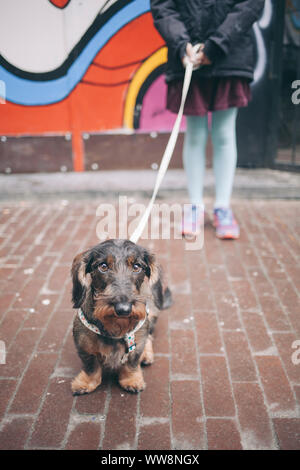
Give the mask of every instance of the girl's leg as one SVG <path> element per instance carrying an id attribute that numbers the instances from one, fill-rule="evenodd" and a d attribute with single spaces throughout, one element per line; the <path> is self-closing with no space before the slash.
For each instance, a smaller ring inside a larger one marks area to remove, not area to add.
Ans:
<path id="1" fill-rule="evenodd" d="M 214 112 L 212 120 L 213 161 L 216 189 L 216 195 L 214 207 L 214 222 L 216 229 L 216 234 L 218 238 L 225 239 L 234 239 L 239 238 L 240 231 L 237 223 L 230 208 L 230 203 L 236 166 L 237 158 L 236 133 L 236 124 L 237 108 L 230 108 L 227 110 Z"/>
<path id="2" fill-rule="evenodd" d="M 188 190 L 190 201 L 193 205 L 203 205 L 203 189 L 205 169 L 206 146 L 208 131 L 207 116 L 186 116 L 186 122 L 187 126 L 186 131 L 183 148 L 183 163 L 187 178 Z"/>
<path id="3" fill-rule="evenodd" d="M 205 174 L 206 146 L 208 131 L 207 116 L 186 116 L 187 127 L 184 141 L 183 152 L 183 163 L 187 178 L 188 191 L 191 204 L 184 206 L 182 225 L 182 233 L 185 237 L 192 236 L 201 233 L 202 229 L 204 213 L 203 195 L 204 175 Z"/>
<path id="4" fill-rule="evenodd" d="M 230 108 L 223 111 L 214 111 L 212 118 L 212 138 L 214 155 L 213 156 L 213 164 L 215 179 L 216 189 L 215 208 L 229 208 L 236 166 L 237 158 L 236 133 L 236 124 L 237 108 Z"/>

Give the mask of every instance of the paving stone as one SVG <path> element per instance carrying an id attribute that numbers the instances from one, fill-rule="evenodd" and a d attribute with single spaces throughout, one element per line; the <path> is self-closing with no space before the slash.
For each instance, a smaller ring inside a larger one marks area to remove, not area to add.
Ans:
<path id="1" fill-rule="evenodd" d="M 257 356 L 256 360 L 259 372 L 266 396 L 270 411 L 274 414 L 283 413 L 296 413 L 296 405 L 291 386 L 279 358 L 274 356 Z"/>
<path id="2" fill-rule="evenodd" d="M 173 445 L 175 449 L 187 450 L 200 449 L 205 449 L 205 432 L 200 392 L 200 385 L 198 381 L 171 381 L 172 419 L 172 427 Z"/>
<path id="3" fill-rule="evenodd" d="M 241 440 L 243 449 L 248 450 L 252 450 L 275 449 L 276 447 L 267 408 L 266 408 L 263 395 L 257 383 L 237 383 L 233 384 L 235 400 L 237 407 L 239 421 L 241 430 Z"/>
<path id="4" fill-rule="evenodd" d="M 232 419 L 218 419 L 220 418 L 213 419 L 209 418 L 206 424 L 207 430 L 208 450 L 242 450 L 241 438 L 235 421 Z"/>
<path id="5" fill-rule="evenodd" d="M 280 449 L 283 450 L 299 450 L 300 446 L 300 418 L 275 418 L 273 421 Z"/>

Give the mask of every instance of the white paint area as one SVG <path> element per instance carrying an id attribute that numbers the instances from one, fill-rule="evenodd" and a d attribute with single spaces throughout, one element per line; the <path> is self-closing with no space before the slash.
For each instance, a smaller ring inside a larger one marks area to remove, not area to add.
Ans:
<path id="1" fill-rule="evenodd" d="M 24 71 L 39 73 L 48 72 L 56 69 L 65 61 L 71 51 L 88 29 L 99 12 L 104 11 L 118 0 L 93 0 L 71 0 L 67 7 L 63 9 L 56 8 L 47 0 L 12 0 L 6 1 L 0 0 L 0 54 L 11 64 Z"/>

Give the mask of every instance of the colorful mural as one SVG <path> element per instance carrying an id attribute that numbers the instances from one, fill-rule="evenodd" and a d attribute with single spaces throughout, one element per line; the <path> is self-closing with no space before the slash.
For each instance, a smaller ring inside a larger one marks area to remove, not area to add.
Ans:
<path id="1" fill-rule="evenodd" d="M 163 73 L 167 52 L 164 42 L 153 26 L 149 0 L 88 0 L 11 0 L 0 4 L 0 81 L 5 84 L 6 102 L 0 106 L 0 134 L 5 136 L 71 134 L 75 170 L 83 170 L 82 134 L 110 131 L 148 132 L 154 130 L 169 131 L 174 121 L 174 116 L 165 110 L 165 86 Z M 264 47 L 260 30 L 269 22 L 272 3 L 268 0 L 261 24 L 255 27 L 259 54 L 256 73 L 256 81 L 262 76 L 266 62 Z"/>

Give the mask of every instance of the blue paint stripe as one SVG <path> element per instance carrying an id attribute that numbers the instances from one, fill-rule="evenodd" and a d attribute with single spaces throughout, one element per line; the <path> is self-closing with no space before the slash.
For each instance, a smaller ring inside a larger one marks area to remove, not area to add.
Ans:
<path id="1" fill-rule="evenodd" d="M 61 101 L 68 96 L 68 95 L 85 74 L 91 62 L 104 45 L 124 26 L 134 19 L 150 10 L 150 4 L 149 0 L 135 0 L 114 15 L 95 35 L 86 46 L 76 60 L 70 67 L 66 75 L 57 79 L 42 82 L 30 80 L 18 77 L 0 66 L 0 80 L 4 81 L 6 85 L 6 100 L 23 105 L 46 105 Z"/>

